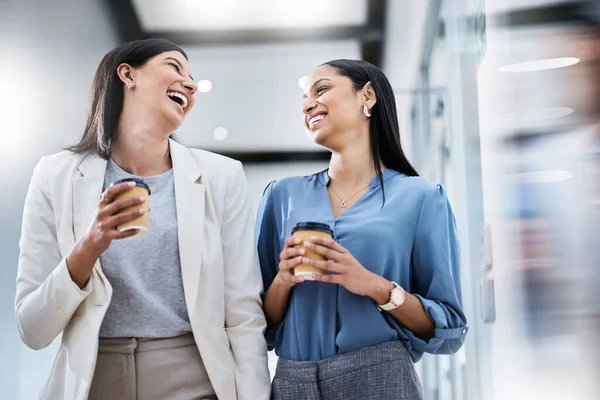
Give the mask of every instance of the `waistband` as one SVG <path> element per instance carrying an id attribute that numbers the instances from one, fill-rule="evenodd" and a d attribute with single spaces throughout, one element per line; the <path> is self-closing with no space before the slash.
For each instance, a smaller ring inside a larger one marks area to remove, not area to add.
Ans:
<path id="1" fill-rule="evenodd" d="M 402 342 L 398 341 L 391 341 L 385 343 L 341 354 L 322 360 L 314 362 L 310 361 L 304 361 L 300 362 L 284 359 L 280 357 L 277 364 L 276 375 L 283 379 L 301 382 L 311 382 L 322 381 L 350 373 L 356 370 L 395 361 L 405 361 L 412 367 L 413 362 L 408 351 Z"/>
<path id="2" fill-rule="evenodd" d="M 98 352 L 104 354 L 132 354 L 157 350 L 161 350 L 173 348 L 192 346 L 197 346 L 192 333 L 171 338 L 150 339 L 138 338 L 100 338 Z"/>

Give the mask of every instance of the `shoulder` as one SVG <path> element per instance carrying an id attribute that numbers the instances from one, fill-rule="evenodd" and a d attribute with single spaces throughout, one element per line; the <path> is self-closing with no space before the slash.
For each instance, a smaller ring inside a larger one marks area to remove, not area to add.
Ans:
<path id="1" fill-rule="evenodd" d="M 409 186 L 410 190 L 422 196 L 426 196 L 430 193 L 434 192 L 442 188 L 442 185 L 433 182 L 425 178 L 416 176 L 418 177 L 406 177 L 406 184 Z"/>
<path id="2" fill-rule="evenodd" d="M 423 177 L 417 176 L 408 176 L 393 170 L 392 176 L 384 182 L 386 191 L 393 191 L 408 192 L 417 197 L 422 198 L 426 197 L 430 193 L 434 192 L 442 188 L 442 185 L 433 182 Z"/>
<path id="3" fill-rule="evenodd" d="M 425 178 L 416 176 L 408 176 L 397 172 L 394 178 L 386 180 L 384 188 L 385 192 L 386 204 L 390 201 L 390 205 L 397 207 L 414 209 L 416 213 L 424 208 L 437 207 L 436 204 L 443 205 L 448 201 L 445 189 L 443 185 L 435 183 Z"/>
<path id="4" fill-rule="evenodd" d="M 177 145 L 179 146 L 178 154 L 181 154 L 182 148 L 188 154 L 191 160 L 202 176 L 202 180 L 203 184 L 209 187 L 214 191 L 227 191 L 230 186 L 246 186 L 244 170 L 240 161 L 215 153 L 209 151 Z M 181 163 L 179 167 L 191 168 L 191 164 Z"/>
<path id="5" fill-rule="evenodd" d="M 44 156 L 39 160 L 38 166 L 42 167 L 49 168 L 53 171 L 57 170 L 72 169 L 76 168 L 86 157 L 94 155 L 88 154 L 79 154 L 66 150 L 64 151 L 58 152 L 50 155 Z"/>
<path id="6" fill-rule="evenodd" d="M 36 182 L 41 182 L 40 179 L 48 184 L 51 182 L 57 183 L 64 182 L 68 182 L 70 178 L 76 174 L 78 168 L 87 157 L 96 157 L 90 153 L 79 154 L 68 151 L 62 151 L 41 157 L 33 171 L 33 177 Z"/>
<path id="7" fill-rule="evenodd" d="M 408 180 L 414 201 L 413 203 L 415 211 L 418 210 L 420 215 L 427 214 L 446 214 L 447 212 L 452 213 L 451 207 L 444 185 L 435 183 L 420 177 L 410 177 Z"/>

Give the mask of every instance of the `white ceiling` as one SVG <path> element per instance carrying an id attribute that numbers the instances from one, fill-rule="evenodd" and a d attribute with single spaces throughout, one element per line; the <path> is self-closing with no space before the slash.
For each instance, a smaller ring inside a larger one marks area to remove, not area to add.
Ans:
<path id="1" fill-rule="evenodd" d="M 318 150 L 305 132 L 301 110 L 303 91 L 298 84 L 299 79 L 307 74 L 316 66 L 326 61 L 338 58 L 348 58 L 357 59 L 361 57 L 360 43 L 354 40 L 325 42 L 248 45 L 209 47 L 185 47 L 195 79 L 209 79 L 214 84 L 210 93 L 196 93 L 196 105 L 176 135 L 185 145 L 220 151 Z M 228 132 L 227 139 L 220 141 L 212 135 L 216 127 L 225 127 Z"/>
<path id="2" fill-rule="evenodd" d="M 133 4 L 143 29 L 147 31 L 220 30 L 274 29 L 283 28 L 316 28 L 364 25 L 367 20 L 367 0 L 204 0 L 132 0 Z"/>

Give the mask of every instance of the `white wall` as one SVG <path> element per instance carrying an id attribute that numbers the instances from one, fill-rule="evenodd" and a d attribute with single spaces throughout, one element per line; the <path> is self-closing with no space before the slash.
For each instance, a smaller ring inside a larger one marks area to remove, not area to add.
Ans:
<path id="1" fill-rule="evenodd" d="M 418 73 L 422 50 L 425 21 L 429 0 L 403 0 L 401 1 L 387 1 L 386 27 L 383 56 L 383 63 L 382 68 L 395 90 L 399 92 L 396 97 L 401 137 L 403 149 L 409 159 L 411 159 L 412 139 L 410 112 L 412 104 L 412 95 L 403 91 L 416 89 L 418 85 Z"/>
<path id="2" fill-rule="evenodd" d="M 21 344 L 14 322 L 13 304 L 21 220 L 24 198 L 33 168 L 40 156 L 52 153 L 73 142 L 81 135 L 87 111 L 89 90 L 95 70 L 102 56 L 118 43 L 103 2 L 92 0 L 1 0 L 0 8 L 0 118 L 2 122 L 0 154 L 0 180 L 2 187 L 0 194 L 0 386 L 3 399 L 31 399 L 36 398 L 49 370 L 54 353 L 54 348 L 35 353 Z"/>

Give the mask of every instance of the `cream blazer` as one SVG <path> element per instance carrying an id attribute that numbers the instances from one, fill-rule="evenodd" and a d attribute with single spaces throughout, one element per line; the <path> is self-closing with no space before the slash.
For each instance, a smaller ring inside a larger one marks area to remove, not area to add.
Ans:
<path id="1" fill-rule="evenodd" d="M 202 150 L 190 149 L 170 140 L 175 189 L 180 257 L 186 303 L 196 343 L 215 391 L 219 399 L 268 399 L 270 395 L 270 379 L 267 363 L 267 349 L 263 334 L 266 327 L 260 296 L 262 285 L 255 245 L 254 219 L 245 177 L 240 162 Z M 66 255 L 90 225 L 103 188 L 106 160 L 91 154 L 83 155 L 62 152 L 41 159 L 35 169 L 26 197 L 21 235 L 15 306 L 18 329 L 23 342 L 32 349 L 41 349 L 47 346 L 62 332 L 62 341 L 49 378 L 40 398 L 51 400 L 87 400 L 97 356 L 99 329 L 112 296 L 112 288 L 97 261 L 88 285 L 82 290 L 71 280 L 65 261 Z"/>

